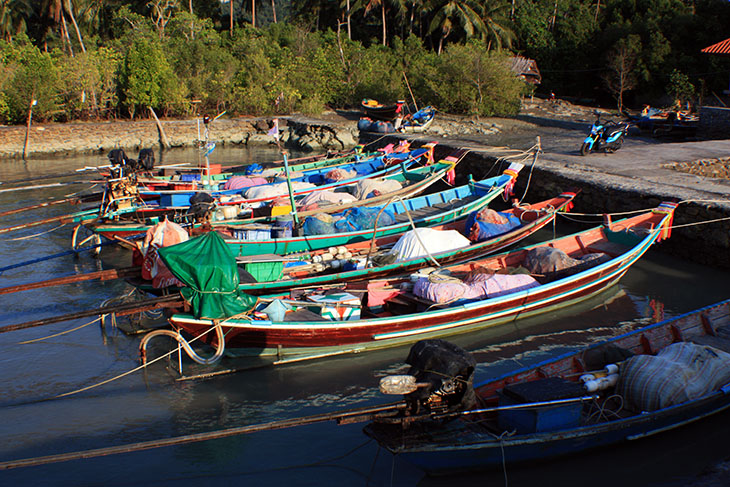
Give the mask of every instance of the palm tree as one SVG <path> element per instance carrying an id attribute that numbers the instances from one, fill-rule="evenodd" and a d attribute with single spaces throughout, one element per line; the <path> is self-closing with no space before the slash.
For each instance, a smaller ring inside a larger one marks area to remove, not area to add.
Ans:
<path id="1" fill-rule="evenodd" d="M 487 26 L 477 11 L 479 7 L 469 0 L 444 0 L 437 8 L 429 28 L 429 32 L 435 32 L 440 29 L 441 33 L 437 52 L 441 54 L 444 41 L 456 27 L 461 27 L 467 38 L 476 36 L 485 37 L 487 30 Z"/>
<path id="2" fill-rule="evenodd" d="M 0 0 L 0 36 L 7 41 L 12 41 L 13 35 L 26 31 L 26 19 L 32 15 L 33 10 L 29 0 Z"/>
<path id="3" fill-rule="evenodd" d="M 503 2 L 487 3 L 470 0 L 442 0 L 433 8 L 436 12 L 430 23 L 429 32 L 435 32 L 440 29 L 441 33 L 439 40 L 438 53 L 442 51 L 444 41 L 455 29 L 460 28 L 466 38 L 478 38 L 488 42 L 488 46 L 494 45 L 498 49 L 505 47 L 510 47 L 515 37 L 513 31 L 507 26 L 508 22 L 506 15 L 509 5 Z"/>
<path id="4" fill-rule="evenodd" d="M 73 12 L 72 0 L 45 0 L 42 9 L 46 16 L 52 20 L 54 24 L 58 25 L 60 24 L 62 36 L 65 42 L 68 42 L 71 55 L 73 56 L 73 50 L 67 28 L 66 23 L 66 16 L 67 14 L 75 29 L 80 46 L 83 52 L 86 52 L 82 37 Z"/>

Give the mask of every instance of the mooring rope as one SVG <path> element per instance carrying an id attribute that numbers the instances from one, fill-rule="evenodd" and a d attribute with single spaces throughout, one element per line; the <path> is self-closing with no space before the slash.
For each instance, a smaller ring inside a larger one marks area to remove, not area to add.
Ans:
<path id="1" fill-rule="evenodd" d="M 8 239 L 8 241 L 18 241 L 30 239 L 50 233 L 63 227 L 67 224 L 66 223 L 62 223 L 62 224 L 56 227 L 49 230 L 32 235 L 24 236 L 11 239 Z"/>
<path id="2" fill-rule="evenodd" d="M 52 338 L 64 335 L 83 328 L 88 326 L 96 322 L 104 319 L 106 315 L 101 316 L 87 323 L 71 329 L 51 335 L 45 337 L 19 342 L 17 343 L 21 345 L 33 343 L 43 341 Z"/>

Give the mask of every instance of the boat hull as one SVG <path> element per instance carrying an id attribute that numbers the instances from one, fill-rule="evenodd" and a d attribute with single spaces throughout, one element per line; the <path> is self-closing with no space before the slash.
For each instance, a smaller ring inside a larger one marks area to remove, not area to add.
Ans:
<path id="1" fill-rule="evenodd" d="M 660 236 L 670 215 L 653 214 L 643 223 L 651 227 L 647 236 L 627 250 L 605 262 L 573 275 L 531 288 L 496 297 L 444 308 L 429 308 L 422 312 L 346 321 L 313 321 L 277 322 L 257 320 L 228 319 L 216 324 L 209 320 L 196 319 L 188 315 L 174 315 L 170 320 L 172 324 L 215 346 L 222 345 L 229 349 L 238 349 L 237 354 L 261 356 L 274 355 L 280 361 L 316 358 L 324 355 L 365 351 L 402 345 L 426 338 L 440 337 L 482 329 L 572 305 L 594 296 L 614 285 Z M 590 249 L 604 241 L 603 229 L 599 228 L 551 241 L 552 245 L 568 244 Z M 519 264 L 529 249 L 543 245 L 539 244 L 484 260 L 504 267 Z M 219 344 L 211 330 L 220 325 L 225 335 L 225 344 Z"/>
<path id="2" fill-rule="evenodd" d="M 516 464 L 553 459 L 610 446 L 618 447 L 684 427 L 730 408 L 730 384 L 726 384 L 717 390 L 698 398 L 650 412 L 642 412 L 621 418 L 583 426 L 536 433 L 498 436 L 464 426 L 470 421 L 457 420 L 429 430 L 429 441 L 414 440 L 419 435 L 409 438 L 398 425 L 395 431 L 393 425 L 371 424 L 365 430 L 367 434 L 374 437 L 388 450 L 422 469 L 430 475 L 442 475 L 459 472 L 501 468 L 506 464 Z M 528 368 L 517 370 L 475 386 L 477 396 L 492 397 L 507 384 L 531 381 L 546 377 L 559 377 L 578 373 L 576 365 L 588 350 L 595 350 L 610 344 L 635 353 L 651 354 L 673 343 L 715 337 L 718 326 L 730 327 L 730 300 L 707 307 L 624 334 L 607 341 L 593 345 L 577 354 L 569 353 Z"/>

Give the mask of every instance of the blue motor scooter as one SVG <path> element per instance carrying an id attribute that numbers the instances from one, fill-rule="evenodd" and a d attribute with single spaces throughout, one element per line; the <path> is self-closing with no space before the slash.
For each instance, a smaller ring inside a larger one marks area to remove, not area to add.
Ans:
<path id="1" fill-rule="evenodd" d="M 590 133 L 584 140 L 580 150 L 581 155 L 585 155 L 591 152 L 602 151 L 610 153 L 616 151 L 622 147 L 626 135 L 628 131 L 629 123 L 625 122 L 617 122 L 609 120 L 605 123 L 601 122 L 600 118 L 600 114 L 597 113 L 597 118 L 591 127 Z"/>

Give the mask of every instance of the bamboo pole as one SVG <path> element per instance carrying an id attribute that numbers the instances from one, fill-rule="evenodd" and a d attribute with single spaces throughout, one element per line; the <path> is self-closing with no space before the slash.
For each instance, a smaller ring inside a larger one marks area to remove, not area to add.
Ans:
<path id="1" fill-rule="evenodd" d="M 378 415 L 387 414 L 392 414 L 407 407 L 404 401 L 382 405 L 358 408 L 337 412 L 320 414 L 237 427 L 216 431 L 205 432 L 157 440 L 148 441 L 89 450 L 10 461 L 0 463 L 0 470 L 6 470 L 14 468 L 34 466 L 67 461 L 140 451 L 163 447 L 185 444 L 229 437 L 257 432 L 274 430 L 306 425 L 328 421 L 336 421 L 340 424 L 347 424 L 372 420 Z"/>
<path id="2" fill-rule="evenodd" d="M 67 276 L 41 281 L 0 288 L 0 295 L 13 293 L 23 291 L 79 282 L 98 279 L 102 281 L 112 280 L 127 277 L 140 275 L 141 267 L 127 267 L 127 268 L 98 271 L 84 274 Z"/>
<path id="3" fill-rule="evenodd" d="M 22 158 L 25 159 L 27 155 L 28 151 L 29 143 L 29 135 L 31 126 L 33 106 L 37 105 L 37 101 L 34 97 L 30 104 L 28 112 L 26 131 L 23 151 Z"/>
<path id="4" fill-rule="evenodd" d="M 182 306 L 183 302 L 179 295 L 171 295 L 162 297 L 118 305 L 106 306 L 89 310 L 51 317 L 18 324 L 0 327 L 0 334 L 25 329 L 43 326 L 56 323 L 105 314 L 115 313 L 120 316 L 148 311 L 161 308 Z"/>

